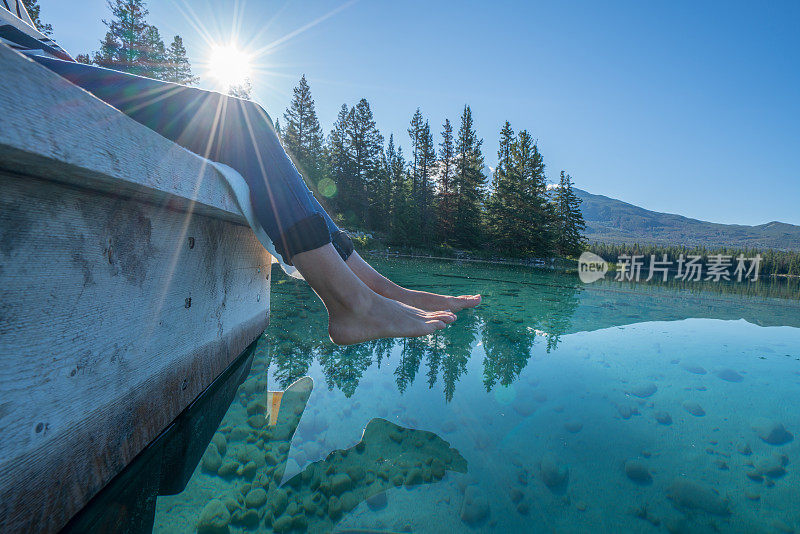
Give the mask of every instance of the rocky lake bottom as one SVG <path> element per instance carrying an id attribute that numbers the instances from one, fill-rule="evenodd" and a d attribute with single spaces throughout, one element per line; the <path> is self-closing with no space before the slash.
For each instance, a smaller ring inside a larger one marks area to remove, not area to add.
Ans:
<path id="1" fill-rule="evenodd" d="M 481 307 L 460 313 L 456 324 L 426 339 L 381 341 L 350 347 L 334 347 L 325 337 L 325 311 L 305 284 L 274 273 L 271 326 L 258 342 L 252 367 L 183 493 L 158 498 L 154 531 L 195 533 L 306 532 L 374 533 L 379 532 L 793 532 L 800 529 L 800 359 L 800 306 L 795 298 L 666 287 L 621 287 L 611 283 L 583 286 L 571 275 L 516 267 L 399 260 L 375 260 L 378 268 L 403 285 L 442 292 L 485 294 Z M 277 415 L 270 418 L 273 391 L 284 391 Z"/>

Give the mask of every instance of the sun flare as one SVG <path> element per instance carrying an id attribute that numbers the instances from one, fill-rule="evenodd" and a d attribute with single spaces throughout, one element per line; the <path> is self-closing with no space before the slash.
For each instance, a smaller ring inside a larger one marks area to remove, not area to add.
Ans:
<path id="1" fill-rule="evenodd" d="M 212 48 L 209 58 L 208 66 L 209 74 L 222 85 L 226 87 L 241 85 L 252 75 L 251 56 L 232 44 L 228 45 L 217 45 Z"/>

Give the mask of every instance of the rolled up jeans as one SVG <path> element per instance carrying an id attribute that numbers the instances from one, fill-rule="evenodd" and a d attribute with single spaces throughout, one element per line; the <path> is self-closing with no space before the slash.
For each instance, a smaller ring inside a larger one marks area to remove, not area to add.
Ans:
<path id="1" fill-rule="evenodd" d="M 309 189 L 277 137 L 271 120 L 262 107 L 255 103 L 215 92 L 137 76 L 100 67 L 37 56 L 34 60 L 140 123 L 198 155 L 233 168 L 243 176 L 249 187 L 251 204 L 256 218 L 272 241 L 281 260 L 290 265 L 293 256 L 331 243 L 345 261 L 353 251 L 352 243 L 347 233 L 339 229 Z"/>

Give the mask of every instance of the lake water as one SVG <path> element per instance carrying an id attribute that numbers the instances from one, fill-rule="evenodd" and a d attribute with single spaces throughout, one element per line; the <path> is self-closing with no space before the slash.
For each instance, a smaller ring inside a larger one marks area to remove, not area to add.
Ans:
<path id="1" fill-rule="evenodd" d="M 797 285 L 759 283 L 698 286 L 633 285 L 607 281 L 584 286 L 575 274 L 515 266 L 423 260 L 369 258 L 378 269 L 404 286 L 452 294 L 483 293 L 481 307 L 459 313 L 457 323 L 425 339 L 379 341 L 351 347 L 335 347 L 327 338 L 325 309 L 306 284 L 273 272 L 271 326 L 259 341 L 250 375 L 241 386 L 208 450 L 182 494 L 158 498 L 154 531 L 160 532 L 302 532 L 792 532 L 800 527 L 800 308 Z M 266 392 L 285 390 L 276 418 L 264 419 L 274 399 Z"/>

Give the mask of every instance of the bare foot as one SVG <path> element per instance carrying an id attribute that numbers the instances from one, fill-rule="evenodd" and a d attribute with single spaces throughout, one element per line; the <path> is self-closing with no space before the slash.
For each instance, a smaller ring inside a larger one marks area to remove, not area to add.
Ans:
<path id="1" fill-rule="evenodd" d="M 361 258 L 357 252 L 353 252 L 345 263 L 357 277 L 376 293 L 390 299 L 398 301 L 419 309 L 432 311 L 439 310 L 448 310 L 455 312 L 477 306 L 481 301 L 481 295 L 450 296 L 420 291 L 406 289 L 396 284 L 379 273 Z"/>
<path id="2" fill-rule="evenodd" d="M 349 345 L 381 338 L 402 337 L 417 337 L 427 335 L 444 327 L 455 320 L 455 315 L 445 311 L 427 312 L 373 293 L 367 300 L 347 308 L 329 312 L 329 335 L 332 341 L 339 345 Z"/>
<path id="3" fill-rule="evenodd" d="M 442 295 L 421 291 L 405 289 L 395 297 L 400 301 L 423 310 L 449 310 L 453 312 L 457 312 L 464 309 L 475 307 L 481 303 L 481 295 L 472 295 L 452 296 Z"/>

